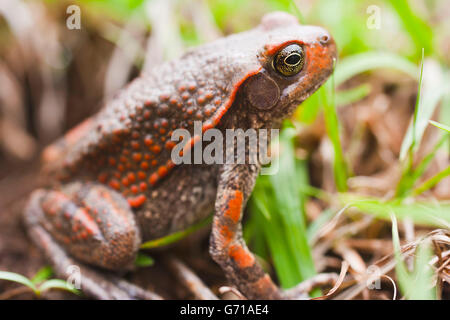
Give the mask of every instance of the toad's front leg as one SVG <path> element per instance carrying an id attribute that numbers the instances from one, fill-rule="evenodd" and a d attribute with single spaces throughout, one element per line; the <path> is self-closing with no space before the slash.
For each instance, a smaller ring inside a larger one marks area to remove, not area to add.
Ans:
<path id="1" fill-rule="evenodd" d="M 260 265 L 256 260 L 254 256 L 248 249 L 242 237 L 242 229 L 241 222 L 243 210 L 252 191 L 257 176 L 259 172 L 259 166 L 250 164 L 225 164 L 220 176 L 216 202 L 215 207 L 215 212 L 211 237 L 210 252 L 213 258 L 222 268 L 225 272 L 228 278 L 245 296 L 251 299 L 282 299 L 283 295 L 279 288 L 274 284 L 269 275 L 265 273 Z"/>
<path id="2" fill-rule="evenodd" d="M 309 291 L 318 286 L 333 284 L 337 278 L 337 274 L 320 274 L 286 291 L 281 290 L 274 284 L 269 275 L 265 273 L 253 255 L 248 249 L 242 237 L 242 227 L 241 223 L 243 210 L 252 191 L 259 171 L 259 166 L 250 164 L 225 164 L 221 172 L 217 194 L 210 247 L 210 252 L 213 258 L 224 270 L 228 279 L 249 299 L 307 299 Z"/>

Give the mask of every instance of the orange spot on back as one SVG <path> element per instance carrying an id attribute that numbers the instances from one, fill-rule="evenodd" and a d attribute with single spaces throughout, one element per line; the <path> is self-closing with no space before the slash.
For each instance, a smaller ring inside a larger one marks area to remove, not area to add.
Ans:
<path id="1" fill-rule="evenodd" d="M 139 162 L 142 158 L 142 154 L 140 153 L 134 153 L 133 155 L 133 159 L 135 162 Z"/>
<path id="2" fill-rule="evenodd" d="M 147 177 L 146 176 L 145 172 L 141 171 L 139 171 L 138 174 L 138 178 L 142 180 L 143 180 Z"/>
<path id="3" fill-rule="evenodd" d="M 176 142 L 171 141 L 167 141 L 165 145 L 166 149 L 170 150 L 174 148 L 176 144 L 174 143 Z"/>
<path id="4" fill-rule="evenodd" d="M 139 195 L 139 196 L 127 199 L 130 206 L 134 208 L 141 207 L 139 206 L 143 205 L 146 200 L 146 196 L 144 195 Z"/>
<path id="5" fill-rule="evenodd" d="M 144 144 L 147 146 L 151 146 L 153 143 L 153 139 L 149 137 L 146 137 L 144 140 Z"/>
<path id="6" fill-rule="evenodd" d="M 260 72 L 262 67 L 248 73 L 234 85 L 233 89 L 228 99 L 218 108 L 216 113 L 213 116 L 210 121 L 205 122 L 202 127 L 202 133 L 216 126 L 220 121 L 223 116 L 228 110 L 234 102 L 239 87 L 250 77 Z M 144 138 L 144 144 L 155 154 L 161 153 L 161 146 L 157 145 L 153 145 L 153 140 L 149 137 Z M 180 155 L 183 155 L 186 151 L 190 149 L 200 140 L 200 136 L 194 136 L 188 141 L 182 151 L 180 151 Z M 148 181 L 151 185 L 155 185 L 157 182 L 163 175 L 158 175 L 157 173 L 153 173 L 150 177 Z M 175 165 L 175 164 L 169 160 L 166 166 L 165 171 L 172 169 Z M 186 88 L 191 91 L 195 91 L 197 89 L 195 85 L 191 85 Z M 190 97 L 185 91 L 182 96 L 182 100 L 186 100 Z M 220 105 L 221 103 L 220 97 L 215 100 L 215 105 Z M 193 109 L 188 109 L 185 113 L 193 113 Z M 213 98 L 213 94 L 208 94 L 207 98 L 209 99 Z M 231 210 L 233 211 L 231 215 L 235 218 L 236 214 L 235 210 Z M 158 129 L 159 125 L 155 123 L 153 128 Z M 162 126 L 166 126 L 164 122 Z M 240 214 L 240 208 L 239 210 L 239 216 Z"/>
<path id="7" fill-rule="evenodd" d="M 151 149 L 151 151 L 155 153 L 159 153 L 161 151 L 161 147 L 157 145 L 154 145 Z"/>
<path id="8" fill-rule="evenodd" d="M 111 180 L 109 183 L 110 187 L 116 190 L 119 190 L 120 189 L 120 185 L 118 181 L 116 180 Z"/>
<path id="9" fill-rule="evenodd" d="M 158 173 L 154 173 L 150 176 L 149 181 L 149 182 L 151 185 L 155 185 L 159 178 L 157 174 Z"/>
<path id="10" fill-rule="evenodd" d="M 135 174 L 133 172 L 129 172 L 127 176 L 129 181 L 131 182 L 129 183 L 134 183 L 136 179 Z"/>
<path id="11" fill-rule="evenodd" d="M 147 170 L 149 167 L 148 162 L 144 161 L 143 161 L 140 166 L 143 170 Z"/>
<path id="12" fill-rule="evenodd" d="M 145 182 L 141 182 L 139 186 L 141 191 L 145 191 L 147 188 L 147 184 Z"/>
<path id="13" fill-rule="evenodd" d="M 168 172 L 167 168 L 164 166 L 160 166 L 158 169 L 158 174 L 160 177 L 164 177 Z"/>
<path id="14" fill-rule="evenodd" d="M 140 148 L 139 142 L 135 141 L 132 141 L 131 143 L 131 147 L 135 150 L 139 150 Z"/>
<path id="15" fill-rule="evenodd" d="M 123 185 L 126 187 L 129 185 L 129 181 L 128 178 L 125 177 L 121 180 L 122 184 Z"/>

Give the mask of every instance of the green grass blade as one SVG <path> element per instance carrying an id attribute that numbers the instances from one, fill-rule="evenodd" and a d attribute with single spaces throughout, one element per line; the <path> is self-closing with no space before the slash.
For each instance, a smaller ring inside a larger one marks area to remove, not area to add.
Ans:
<path id="1" fill-rule="evenodd" d="M 433 52 L 433 33 L 431 27 L 423 20 L 416 15 L 412 10 L 407 0 L 389 0 L 390 3 L 399 17 L 405 29 L 408 33 L 414 44 L 416 48 L 416 58 L 420 58 L 420 52 L 423 47 L 429 55 Z"/>
<path id="2" fill-rule="evenodd" d="M 337 65 L 334 74 L 334 79 L 336 87 L 353 77 L 361 73 L 381 68 L 386 69 L 395 70 L 406 73 L 413 78 L 417 78 L 417 66 L 408 60 L 399 55 L 386 52 L 367 52 L 353 55 L 343 58 Z M 326 89 L 324 85 L 310 97 L 297 109 L 295 117 L 298 121 L 305 123 L 312 123 L 316 118 L 319 113 L 324 98 Z M 359 100 L 366 96 L 370 92 L 370 88 L 368 84 L 364 84 L 356 88 L 345 91 L 340 91 L 336 92 L 336 105 L 339 106 Z"/>
<path id="3" fill-rule="evenodd" d="M 283 229 L 288 234 L 287 241 L 290 247 L 298 269 L 303 279 L 307 279 L 315 274 L 315 271 L 311 253 L 306 236 L 306 228 L 304 208 L 305 197 L 299 196 L 300 192 L 299 185 L 303 185 L 307 184 L 307 169 L 305 161 L 296 161 L 293 141 L 294 129 L 289 130 L 285 130 L 283 137 L 280 138 L 282 153 L 280 157 L 279 171 L 277 174 L 268 176 L 273 186 L 275 198 L 282 216 Z"/>
<path id="4" fill-rule="evenodd" d="M 297 269 L 290 256 L 290 252 L 286 244 L 285 235 L 283 232 L 283 227 L 278 215 L 275 213 L 273 217 L 271 217 L 270 221 L 260 212 L 261 205 L 264 206 L 267 211 L 275 210 L 274 206 L 267 202 L 256 207 L 253 199 L 250 203 L 250 209 L 252 213 L 252 218 L 262 232 L 261 237 L 262 236 L 261 240 L 266 242 L 269 250 L 269 254 L 273 261 L 276 273 L 283 288 L 287 288 L 291 287 L 300 281 L 301 275 Z M 253 193 L 252 198 L 257 198 L 261 197 L 261 193 L 265 193 L 270 191 L 260 187 L 258 183 Z"/>
<path id="5" fill-rule="evenodd" d="M 368 84 L 363 84 L 354 88 L 343 91 L 337 91 L 336 94 L 336 106 L 341 106 L 350 104 L 358 101 L 361 100 L 370 94 L 371 88 L 372 87 Z"/>
<path id="6" fill-rule="evenodd" d="M 395 216 L 394 212 L 391 211 L 390 215 L 392 223 L 392 238 L 394 249 L 394 255 L 396 263 L 395 269 L 397 278 L 397 281 L 401 291 L 403 294 L 410 291 L 410 287 L 412 282 L 409 273 L 405 264 L 402 257 L 401 251 L 400 240 L 398 231 L 397 220 Z"/>
<path id="7" fill-rule="evenodd" d="M 308 244 L 309 242 L 310 246 L 316 236 L 320 229 L 324 226 L 332 219 L 335 214 L 335 212 L 334 211 L 330 209 L 326 209 L 325 211 L 320 214 L 318 218 L 313 221 L 308 227 L 307 232 Z"/>
<path id="8" fill-rule="evenodd" d="M 432 188 L 441 181 L 441 180 L 450 175 L 450 166 L 447 167 L 447 168 L 441 171 L 421 184 L 421 185 L 414 190 L 414 195 L 416 196 Z"/>
<path id="9" fill-rule="evenodd" d="M 66 281 L 58 279 L 52 279 L 47 281 L 46 281 L 39 286 L 39 290 L 41 293 L 52 289 L 58 289 L 67 291 L 77 295 L 81 295 L 81 292 Z"/>
<path id="10" fill-rule="evenodd" d="M 442 100 L 441 105 L 439 119 L 439 123 L 445 126 L 446 127 L 450 127 L 450 79 L 447 81 L 448 87 L 447 92 L 444 96 Z M 449 73 L 448 75 L 449 79 L 450 77 Z"/>
<path id="11" fill-rule="evenodd" d="M 404 174 L 401 179 L 397 190 L 404 190 L 400 194 L 403 196 L 407 196 L 413 191 L 413 187 L 416 182 L 425 172 L 429 166 L 434 157 L 437 152 L 444 144 L 448 139 L 446 135 L 444 135 L 433 148 L 433 150 L 428 153 L 420 162 L 414 169 L 410 167 L 407 173 Z"/>
<path id="12" fill-rule="evenodd" d="M 140 245 L 140 249 L 148 249 L 168 245 L 177 241 L 181 239 L 203 227 L 211 223 L 212 221 L 212 215 L 206 219 L 184 230 L 177 232 L 175 232 L 167 236 L 160 238 L 148 241 Z"/>
<path id="13" fill-rule="evenodd" d="M 154 259 L 147 255 L 142 252 L 138 252 L 135 262 L 135 266 L 140 267 L 148 267 L 153 265 L 154 263 Z"/>
<path id="14" fill-rule="evenodd" d="M 435 121 L 431 120 L 429 120 L 429 124 L 430 123 L 434 126 L 441 129 L 446 131 L 450 133 L 450 126 L 444 125 L 446 124 L 439 123 Z"/>
<path id="15" fill-rule="evenodd" d="M 421 102 L 422 98 L 421 92 L 422 90 L 423 72 L 424 60 L 424 51 L 422 51 L 422 58 L 421 62 L 419 80 L 417 92 L 416 102 L 414 110 L 412 122 L 402 142 L 401 150 L 400 155 L 400 160 L 404 160 L 408 154 L 409 156 L 408 171 L 412 165 L 412 158 L 416 147 L 419 143 L 420 139 L 417 135 L 417 123 L 418 117 L 422 104 Z M 421 115 L 420 119 L 424 119 L 425 116 L 421 111 Z M 426 109 L 427 110 L 431 110 L 431 107 Z M 408 174 L 407 170 L 406 172 L 404 173 Z"/>
<path id="16" fill-rule="evenodd" d="M 34 284 L 37 284 L 44 281 L 45 280 L 49 279 L 53 274 L 53 270 L 50 266 L 46 266 L 38 270 L 38 271 L 31 280 Z"/>
<path id="17" fill-rule="evenodd" d="M 410 146 L 411 147 L 407 149 L 410 150 L 411 161 L 414 150 L 414 148 L 419 145 L 419 142 L 420 138 L 418 138 L 416 134 L 417 130 L 417 122 L 418 118 L 419 110 L 422 105 L 421 103 L 422 95 L 421 96 L 422 88 L 423 78 L 424 56 L 424 49 L 422 49 L 422 57 L 421 61 L 420 72 L 418 88 L 416 102 L 414 110 L 412 126 L 412 141 Z M 425 118 L 422 115 L 420 119 L 421 119 Z"/>
<path id="18" fill-rule="evenodd" d="M 315 275 L 315 269 L 307 237 L 304 204 L 307 196 L 302 192 L 302 186 L 308 184 L 308 175 L 306 161 L 296 159 L 294 145 L 295 129 L 289 128 L 282 131 L 280 138 L 280 148 L 281 152 L 279 158 L 273 161 L 278 161 L 279 170 L 275 175 L 258 177 L 249 205 L 252 223 L 256 221 L 256 228 L 263 231 L 261 235 L 267 244 L 270 258 L 272 258 L 276 273 L 283 288 L 289 288 L 310 277 Z"/>
<path id="19" fill-rule="evenodd" d="M 337 65 L 335 73 L 334 72 L 336 87 L 358 74 L 369 71 L 381 68 L 400 71 L 407 74 L 416 80 L 417 76 L 417 71 L 418 69 L 416 65 L 401 56 L 395 54 L 384 52 L 369 52 L 352 55 L 342 59 Z"/>
<path id="20" fill-rule="evenodd" d="M 334 153 L 333 166 L 334 176 L 336 188 L 340 192 L 345 192 L 347 189 L 347 180 L 349 173 L 347 164 L 344 158 L 343 152 L 340 140 L 339 122 L 338 120 L 334 96 L 334 77 L 332 76 L 330 80 L 324 85 L 325 89 L 323 92 L 323 97 L 324 115 L 327 132 L 332 144 Z"/>
<path id="21" fill-rule="evenodd" d="M 432 258 L 432 251 L 431 246 L 429 241 L 423 241 L 416 250 L 416 256 L 414 270 L 414 277 L 413 281 L 414 287 L 409 294 L 409 298 L 412 300 L 435 300 L 436 296 L 435 291 L 433 285 L 433 271 L 430 266 L 429 262 Z"/>
<path id="22" fill-rule="evenodd" d="M 27 278 L 19 274 L 11 272 L 1 271 L 0 272 L 0 280 L 5 280 L 15 282 L 24 285 L 28 287 L 37 295 L 39 295 L 39 290 L 38 290 L 33 282 Z"/>
<path id="23" fill-rule="evenodd" d="M 411 178 L 413 175 L 413 165 L 414 153 L 419 143 L 420 139 L 417 135 L 417 124 L 419 112 L 423 109 L 419 108 L 424 104 L 421 103 L 422 97 L 421 93 L 422 89 L 424 58 L 424 53 L 422 50 L 422 57 L 416 102 L 412 122 L 402 142 L 400 155 L 400 159 L 402 162 L 402 173 L 396 189 L 396 197 L 400 199 L 405 197 L 411 190 L 413 183 Z M 424 119 L 425 116 L 421 113 L 420 119 Z"/>
<path id="24" fill-rule="evenodd" d="M 415 113 L 412 123 L 411 123 L 403 140 L 400 153 L 400 159 L 405 160 L 409 152 L 414 152 L 420 143 L 421 139 L 426 128 L 427 127 L 431 117 L 435 111 L 440 101 L 448 91 L 449 82 L 448 77 L 439 87 L 428 87 L 426 91 L 423 92 L 423 97 L 422 99 L 420 89 L 422 85 L 422 75 L 419 81 L 418 93 L 416 102 Z"/>
<path id="25" fill-rule="evenodd" d="M 400 242 L 395 214 L 391 211 L 392 229 L 392 234 L 396 264 L 395 271 L 396 269 L 397 281 L 401 291 L 405 297 L 405 298 L 413 300 L 432 300 L 436 299 L 435 291 L 433 289 L 433 272 L 431 268 L 428 264 L 432 257 L 432 253 L 429 241 L 423 241 L 416 250 L 416 257 L 413 272 L 409 272 L 403 259 L 401 252 Z"/>
<path id="26" fill-rule="evenodd" d="M 288 0 L 289 2 L 289 9 L 288 11 L 292 14 L 297 17 L 297 18 L 301 24 L 306 24 L 305 18 L 298 7 L 297 2 L 296 4 L 295 0 Z"/>
<path id="27" fill-rule="evenodd" d="M 394 212 L 397 218 L 401 220 L 408 218 L 412 220 L 415 224 L 434 227 L 445 228 L 450 228 L 450 203 L 443 202 L 443 203 L 422 202 L 408 203 L 400 203 L 397 199 L 386 202 L 376 198 L 370 198 L 346 193 L 339 196 L 340 202 L 344 205 L 350 205 L 353 207 L 358 208 L 361 212 L 372 215 L 380 219 L 389 220 L 392 212 Z"/>
<path id="28" fill-rule="evenodd" d="M 432 115 L 437 107 L 439 101 L 445 96 L 448 85 L 447 79 L 439 88 L 432 88 L 428 86 L 426 91 L 422 92 L 423 66 L 423 61 L 422 61 L 415 109 L 413 118 L 411 123 L 403 140 L 400 153 L 400 159 L 402 162 L 403 167 L 401 177 L 397 186 L 396 193 L 396 197 L 400 199 L 403 198 L 411 193 L 414 183 L 425 170 L 425 169 L 428 164 L 417 167 L 419 170 L 413 168 L 414 154 L 419 146 L 423 135 Z"/>
<path id="29" fill-rule="evenodd" d="M 310 124 L 314 122 L 318 115 L 321 109 L 321 98 L 324 93 L 324 87 L 322 86 L 318 90 L 299 106 L 295 112 L 294 118 L 298 121 L 303 123 Z"/>

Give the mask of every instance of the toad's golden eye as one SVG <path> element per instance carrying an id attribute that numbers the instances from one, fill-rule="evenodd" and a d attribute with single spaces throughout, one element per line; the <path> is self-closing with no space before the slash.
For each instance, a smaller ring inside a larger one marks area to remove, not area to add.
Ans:
<path id="1" fill-rule="evenodd" d="M 291 44 L 286 46 L 278 52 L 275 56 L 273 60 L 273 67 L 276 71 L 285 76 L 292 76 L 298 74 L 302 69 L 304 65 L 305 55 L 303 48 L 297 44 Z"/>

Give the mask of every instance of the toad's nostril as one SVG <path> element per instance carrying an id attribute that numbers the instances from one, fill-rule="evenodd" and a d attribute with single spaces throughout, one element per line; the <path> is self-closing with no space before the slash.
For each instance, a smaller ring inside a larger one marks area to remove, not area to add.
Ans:
<path id="1" fill-rule="evenodd" d="M 328 35 L 324 35 L 320 37 L 319 36 L 318 40 L 320 43 L 324 45 L 327 44 L 330 38 Z"/>

